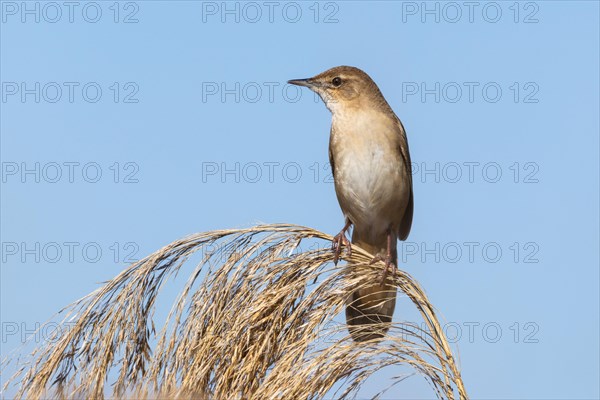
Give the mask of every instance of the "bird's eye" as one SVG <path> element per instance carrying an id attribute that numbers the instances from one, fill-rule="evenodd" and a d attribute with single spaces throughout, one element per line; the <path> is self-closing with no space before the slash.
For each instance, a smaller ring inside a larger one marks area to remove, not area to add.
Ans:
<path id="1" fill-rule="evenodd" d="M 339 87 L 342 83 L 342 79 L 339 77 L 335 77 L 334 79 L 333 77 L 332 83 L 334 87 Z"/>

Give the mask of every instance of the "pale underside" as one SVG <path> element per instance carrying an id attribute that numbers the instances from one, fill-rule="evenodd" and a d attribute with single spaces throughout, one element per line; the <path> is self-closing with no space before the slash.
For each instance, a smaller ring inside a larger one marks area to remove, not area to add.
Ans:
<path id="1" fill-rule="evenodd" d="M 344 214 L 353 223 L 356 234 L 364 240 L 372 244 L 384 242 L 389 228 L 397 234 L 405 213 L 411 192 L 411 184 L 409 169 L 400 151 L 402 136 L 399 130 L 401 125 L 392 123 L 380 113 L 369 111 L 360 111 L 352 113 L 345 113 L 343 118 L 333 115 L 330 143 L 330 149 L 334 171 L 335 189 L 340 206 Z"/>

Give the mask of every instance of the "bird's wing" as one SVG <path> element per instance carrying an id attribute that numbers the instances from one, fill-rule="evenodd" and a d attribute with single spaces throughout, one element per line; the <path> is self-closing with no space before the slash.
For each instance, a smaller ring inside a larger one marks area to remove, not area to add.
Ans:
<path id="1" fill-rule="evenodd" d="M 332 175 L 335 179 L 334 157 L 333 159 L 333 156 L 331 142 L 332 139 L 331 139 L 333 135 L 332 134 L 333 132 L 331 132 L 330 134 L 329 153 L 329 160 L 332 173 Z M 333 127 L 332 126 L 332 131 L 333 131 Z"/>
<path id="2" fill-rule="evenodd" d="M 406 136 L 406 132 L 402 123 L 396 116 L 397 122 L 399 125 L 401 138 L 400 139 L 399 151 L 403 160 L 405 166 L 408 172 L 409 186 L 410 193 L 408 203 L 401 221 L 398 234 L 400 240 L 406 240 L 409 234 L 411 229 L 414 209 L 413 200 L 412 175 L 412 167 L 408 144 Z"/>

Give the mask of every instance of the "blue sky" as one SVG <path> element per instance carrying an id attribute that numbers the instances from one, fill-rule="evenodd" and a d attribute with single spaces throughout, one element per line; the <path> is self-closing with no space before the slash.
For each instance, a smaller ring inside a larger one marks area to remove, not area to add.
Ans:
<path id="1" fill-rule="evenodd" d="M 287 79 L 308 77 L 336 65 L 357 65 L 372 76 L 406 127 L 414 166 L 415 215 L 411 235 L 401 247 L 400 265 L 420 282 L 446 321 L 447 332 L 459 350 L 464 381 L 472 399 L 599 398 L 599 50 L 598 3 L 594 1 L 482 2 L 320 2 L 229 3 L 189 1 L 75 2 L 72 7 L 59 3 L 2 1 L 1 38 L 1 233 L 2 253 L 1 284 L 2 358 L 20 345 L 23 337 L 66 305 L 88 293 L 123 269 L 129 260 L 142 257 L 187 234 L 219 228 L 246 227 L 259 222 L 290 222 L 336 234 L 343 223 L 326 163 L 330 113 L 310 92 L 285 85 Z M 389 398 L 433 398 L 433 394 L 423 380 L 415 376 L 388 393 Z M 373 377 L 361 394 L 372 395 L 388 376 Z M 395 321 L 403 321 L 403 307 L 396 307 Z"/>

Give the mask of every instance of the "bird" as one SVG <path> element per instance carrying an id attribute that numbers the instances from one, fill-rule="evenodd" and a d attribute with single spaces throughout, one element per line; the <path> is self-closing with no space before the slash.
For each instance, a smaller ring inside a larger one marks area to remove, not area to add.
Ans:
<path id="1" fill-rule="evenodd" d="M 406 133 L 403 125 L 386 100 L 377 85 L 369 75 L 360 69 L 352 66 L 339 66 L 327 70 L 311 78 L 289 80 L 288 84 L 306 87 L 318 94 L 332 115 L 329 144 L 329 161 L 333 173 L 335 192 L 344 217 L 344 227 L 333 239 L 334 262 L 337 266 L 343 245 L 350 256 L 353 244 L 374 255 L 372 262 L 384 261 L 385 265 L 381 279 L 355 290 L 348 299 L 346 305 L 346 321 L 352 339 L 357 342 L 382 339 L 390 328 L 395 307 L 397 287 L 389 282 L 388 270 L 396 275 L 397 261 L 397 241 L 407 239 L 411 229 L 414 211 L 411 161 Z M 345 235 L 352 226 L 351 243 Z"/>

